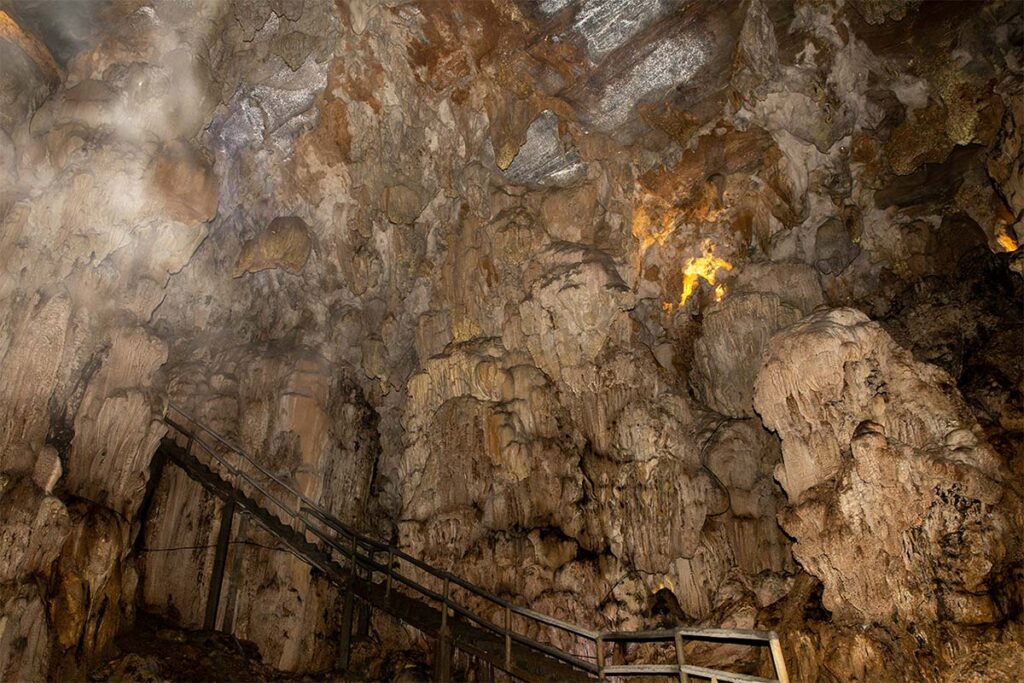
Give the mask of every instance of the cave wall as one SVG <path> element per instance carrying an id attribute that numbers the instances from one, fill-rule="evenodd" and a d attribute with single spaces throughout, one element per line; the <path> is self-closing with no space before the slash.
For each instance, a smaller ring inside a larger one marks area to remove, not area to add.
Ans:
<path id="1" fill-rule="evenodd" d="M 287 0 L 118 0 L 98 9 L 104 21 L 69 56 L 37 37 L 14 1 L 0 3 L 2 70 L 0 229 L 0 502 L 4 539 L 19 539 L 1 583 L 0 670 L 31 678 L 80 675 L 102 658 L 139 607 L 199 625 L 219 510 L 191 481 L 165 470 L 143 520 L 140 512 L 167 399 L 188 410 L 347 521 L 531 608 L 593 627 L 637 628 L 666 623 L 778 628 L 800 680 L 939 679 L 966 661 L 995 678 L 1020 651 L 1022 404 L 1022 63 L 1020 8 L 1013 3 L 489 1 L 443 3 Z M 266 661 L 284 670 L 321 671 L 333 665 L 339 624 L 337 592 L 249 524 L 231 550 L 242 571 L 232 613 L 236 634 L 257 643 Z M 747 649 L 699 647 L 689 654 L 710 665 L 765 666 Z M 411 642 L 384 622 L 374 624 L 385 652 Z"/>

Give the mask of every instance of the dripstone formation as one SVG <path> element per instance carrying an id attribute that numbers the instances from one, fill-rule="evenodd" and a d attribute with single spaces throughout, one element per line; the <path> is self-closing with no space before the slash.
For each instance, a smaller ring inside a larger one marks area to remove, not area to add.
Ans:
<path id="1" fill-rule="evenodd" d="M 201 627 L 221 504 L 176 469 L 152 470 L 169 400 L 233 441 L 341 520 L 520 605 L 594 629 L 690 626 L 776 629 L 794 681 L 1016 681 L 1024 667 L 1024 254 L 1024 20 L 1020 3 L 880 0 L 450 0 L 0 0 L 0 680 L 78 680 L 134 662 L 117 644 L 143 610 L 187 628 Z M 254 524 L 239 523 L 231 631 L 254 644 L 269 669 L 325 674 L 338 663 L 342 592 Z M 353 668 L 373 680 L 430 662 L 430 640 L 378 613 Z M 689 644 L 687 661 L 770 675 L 768 660 L 753 648 Z"/>

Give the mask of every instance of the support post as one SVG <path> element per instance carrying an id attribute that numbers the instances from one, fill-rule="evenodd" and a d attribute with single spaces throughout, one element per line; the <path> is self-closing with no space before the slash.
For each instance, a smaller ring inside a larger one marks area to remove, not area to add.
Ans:
<path id="1" fill-rule="evenodd" d="M 342 621 L 342 629 L 339 646 L 340 648 L 338 666 L 340 670 L 346 670 L 350 662 L 354 605 L 355 599 L 352 584 L 355 576 L 350 576 L 344 599 Z"/>
<path id="2" fill-rule="evenodd" d="M 510 607 L 507 604 L 504 609 L 505 623 L 505 631 L 504 635 L 505 645 L 505 668 L 510 674 L 512 670 L 512 656 L 511 651 L 512 641 L 511 632 L 512 634 L 511 611 Z"/>
<path id="3" fill-rule="evenodd" d="M 368 636 L 371 611 L 371 606 L 369 602 L 363 601 L 359 601 L 356 614 L 356 624 L 355 631 L 357 637 L 362 638 Z M 369 560 L 369 564 L 371 568 L 367 568 L 364 572 L 363 578 L 366 579 L 369 585 L 373 585 L 373 573 L 372 566 L 375 561 L 375 554 L 370 550 Z"/>
<path id="4" fill-rule="evenodd" d="M 772 632 L 770 638 L 769 643 L 772 660 L 775 669 L 776 677 L 779 683 L 789 683 L 788 674 L 784 660 L 780 642 L 776 633 Z"/>
<path id="5" fill-rule="evenodd" d="M 356 624 L 355 633 L 356 637 L 361 638 L 369 637 L 369 628 L 372 611 L 371 605 L 367 602 L 359 601 L 356 616 Z"/>
<path id="6" fill-rule="evenodd" d="M 233 521 L 235 502 L 233 496 L 224 503 L 221 512 L 221 516 L 207 601 L 204 622 L 204 630 L 214 630 L 216 626 L 217 615 Z"/>
<path id="7" fill-rule="evenodd" d="M 450 580 L 446 577 L 444 581 L 443 594 L 441 609 L 441 624 L 435 658 L 435 680 L 441 683 L 451 683 L 451 662 L 452 654 L 451 641 L 448 631 L 448 608 L 450 589 Z"/>
<path id="8" fill-rule="evenodd" d="M 233 633 L 233 624 L 237 609 L 238 587 L 242 569 L 244 553 L 241 547 L 236 543 L 232 556 L 232 567 L 227 579 L 227 594 L 225 598 L 225 610 L 222 622 L 222 631 L 229 634 Z M 242 513 L 240 517 L 236 537 L 236 542 L 244 542 L 247 532 L 248 514 Z"/>
<path id="9" fill-rule="evenodd" d="M 682 669 L 685 665 L 685 658 L 683 648 L 682 634 L 677 630 L 674 635 L 675 648 L 677 659 L 677 664 L 679 668 L 679 683 L 689 683 L 689 675 Z"/>
<path id="10" fill-rule="evenodd" d="M 386 584 L 385 598 L 390 598 L 393 572 L 393 548 L 389 545 L 387 559 Z"/>
<path id="11" fill-rule="evenodd" d="M 599 681 L 606 681 L 605 670 L 605 653 L 603 636 L 599 635 L 596 640 L 596 656 L 597 664 L 599 669 L 598 676 Z"/>

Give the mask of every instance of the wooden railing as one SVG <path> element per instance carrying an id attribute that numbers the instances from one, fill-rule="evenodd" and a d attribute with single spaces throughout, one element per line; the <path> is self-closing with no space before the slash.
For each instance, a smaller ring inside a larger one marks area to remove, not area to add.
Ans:
<path id="1" fill-rule="evenodd" d="M 245 483 L 281 512 L 280 519 L 300 534 L 313 537 L 341 559 L 352 575 L 384 586 L 387 594 L 403 588 L 417 597 L 439 605 L 441 613 L 441 640 L 448 636 L 450 618 L 457 614 L 497 636 L 504 641 L 504 671 L 513 672 L 513 642 L 552 658 L 603 681 L 609 677 L 666 676 L 687 683 L 693 677 L 718 683 L 789 683 L 778 635 L 772 631 L 683 627 L 631 632 L 591 630 L 514 604 L 447 571 L 440 570 L 390 544 L 372 538 L 345 524 L 229 441 L 175 405 L 169 404 L 169 410 L 195 426 L 191 429 L 168 415 L 164 421 L 184 438 L 189 453 L 197 446 L 225 469 L 236 491 Z M 685 662 L 683 642 L 696 640 L 737 643 L 767 647 L 777 678 L 771 679 L 697 666 Z M 609 644 L 672 643 L 676 657 L 673 663 L 609 664 Z M 531 637 L 524 632 L 546 630 L 568 634 L 576 643 L 572 651 Z M 456 598 L 454 587 L 461 589 L 490 608 L 491 615 L 501 615 L 499 624 Z M 254 478 L 256 473 L 284 490 L 287 501 Z M 234 462 L 199 437 L 205 433 L 232 454 Z M 420 572 L 425 579 L 413 578 L 410 568 Z M 523 621 L 533 628 L 521 628 Z"/>

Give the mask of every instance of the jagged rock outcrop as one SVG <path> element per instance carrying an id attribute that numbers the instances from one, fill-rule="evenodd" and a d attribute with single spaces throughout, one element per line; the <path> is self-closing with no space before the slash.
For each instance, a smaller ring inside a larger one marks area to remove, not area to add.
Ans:
<path id="1" fill-rule="evenodd" d="M 410 444 L 401 463 L 403 512 L 398 534 L 402 544 L 433 560 L 446 564 L 466 553 L 484 533 L 522 528 L 552 527 L 571 538 L 579 536 L 581 520 L 577 505 L 583 494 L 578 452 L 559 427 L 567 419 L 561 416 L 553 386 L 540 371 L 525 363 L 525 357 L 507 352 L 493 341 L 459 347 L 428 361 L 423 372 L 410 379 L 410 402 L 405 431 Z"/>
<path id="2" fill-rule="evenodd" d="M 998 456 L 981 437 L 979 427 L 946 372 L 915 361 L 876 324 L 857 311 L 840 309 L 816 314 L 772 338 L 755 389 L 755 405 L 767 425 L 782 437 L 783 462 L 776 471 L 790 502 L 780 517 L 783 528 L 796 539 L 793 554 L 825 587 L 823 602 L 838 621 L 929 624 L 943 619 L 962 624 L 984 624 L 1000 620 L 1000 574 L 1018 561 L 1021 503 Z"/>
<path id="3" fill-rule="evenodd" d="M 311 246 L 308 225 L 300 218 L 293 216 L 274 218 L 264 231 L 244 244 L 233 274 L 236 278 L 246 273 L 255 272 L 272 268 L 281 268 L 294 272 L 300 271 L 307 261 Z"/>
<path id="4" fill-rule="evenodd" d="M 266 467 L 310 499 L 349 523 L 361 524 L 368 512 L 372 471 L 377 457 L 376 417 L 344 369 L 331 366 L 326 360 L 308 351 L 264 349 L 259 354 L 247 347 L 236 347 L 183 367 L 171 381 L 173 401 L 256 457 Z M 239 522 L 227 564 L 231 569 L 220 612 L 236 633 L 258 644 L 265 660 L 280 669 L 326 670 L 334 663 L 341 624 L 337 588 L 275 542 L 274 538 L 256 524 Z M 144 535 L 142 605 L 192 627 L 202 626 L 222 504 L 176 469 L 166 466 L 154 496 Z M 289 495 L 280 485 L 261 477 L 262 485 L 280 499 Z M 269 509 L 287 523 L 292 520 L 268 499 Z M 191 568 L 187 573 L 175 569 L 183 564 Z"/>
<path id="5" fill-rule="evenodd" d="M 991 653 L 1019 642 L 1019 502 L 1022 433 L 1021 292 L 1021 64 L 1019 3 L 734 2 L 591 0 L 404 2 L 289 0 L 115 0 L 98 4 L 0 0 L 0 480 L 0 534 L 17 541 L 0 584 L 0 675 L 37 679 L 83 676 L 140 605 L 194 627 L 201 621 L 220 506 L 172 467 L 155 483 L 149 472 L 168 398 L 241 445 L 267 467 L 349 522 L 529 607 L 600 628 L 694 625 L 780 628 L 799 680 L 940 679 L 946 670 L 996 672 L 1008 662 Z M 254 527 L 238 524 L 221 614 L 277 668 L 323 672 L 337 659 L 338 592 Z M 372 671 L 423 670 L 431 645 L 409 628 L 375 617 Z M 738 645 L 687 647 L 689 661 L 757 670 L 762 663 Z"/>
<path id="6" fill-rule="evenodd" d="M 800 310 L 784 303 L 776 296 L 768 294 L 739 294 L 728 298 L 721 306 L 710 311 L 705 318 L 701 335 L 694 347 L 694 382 L 706 404 L 724 414 L 739 418 L 753 416 L 753 386 L 760 364 L 761 353 L 769 338 L 777 331 L 794 323 L 804 317 Z"/>

